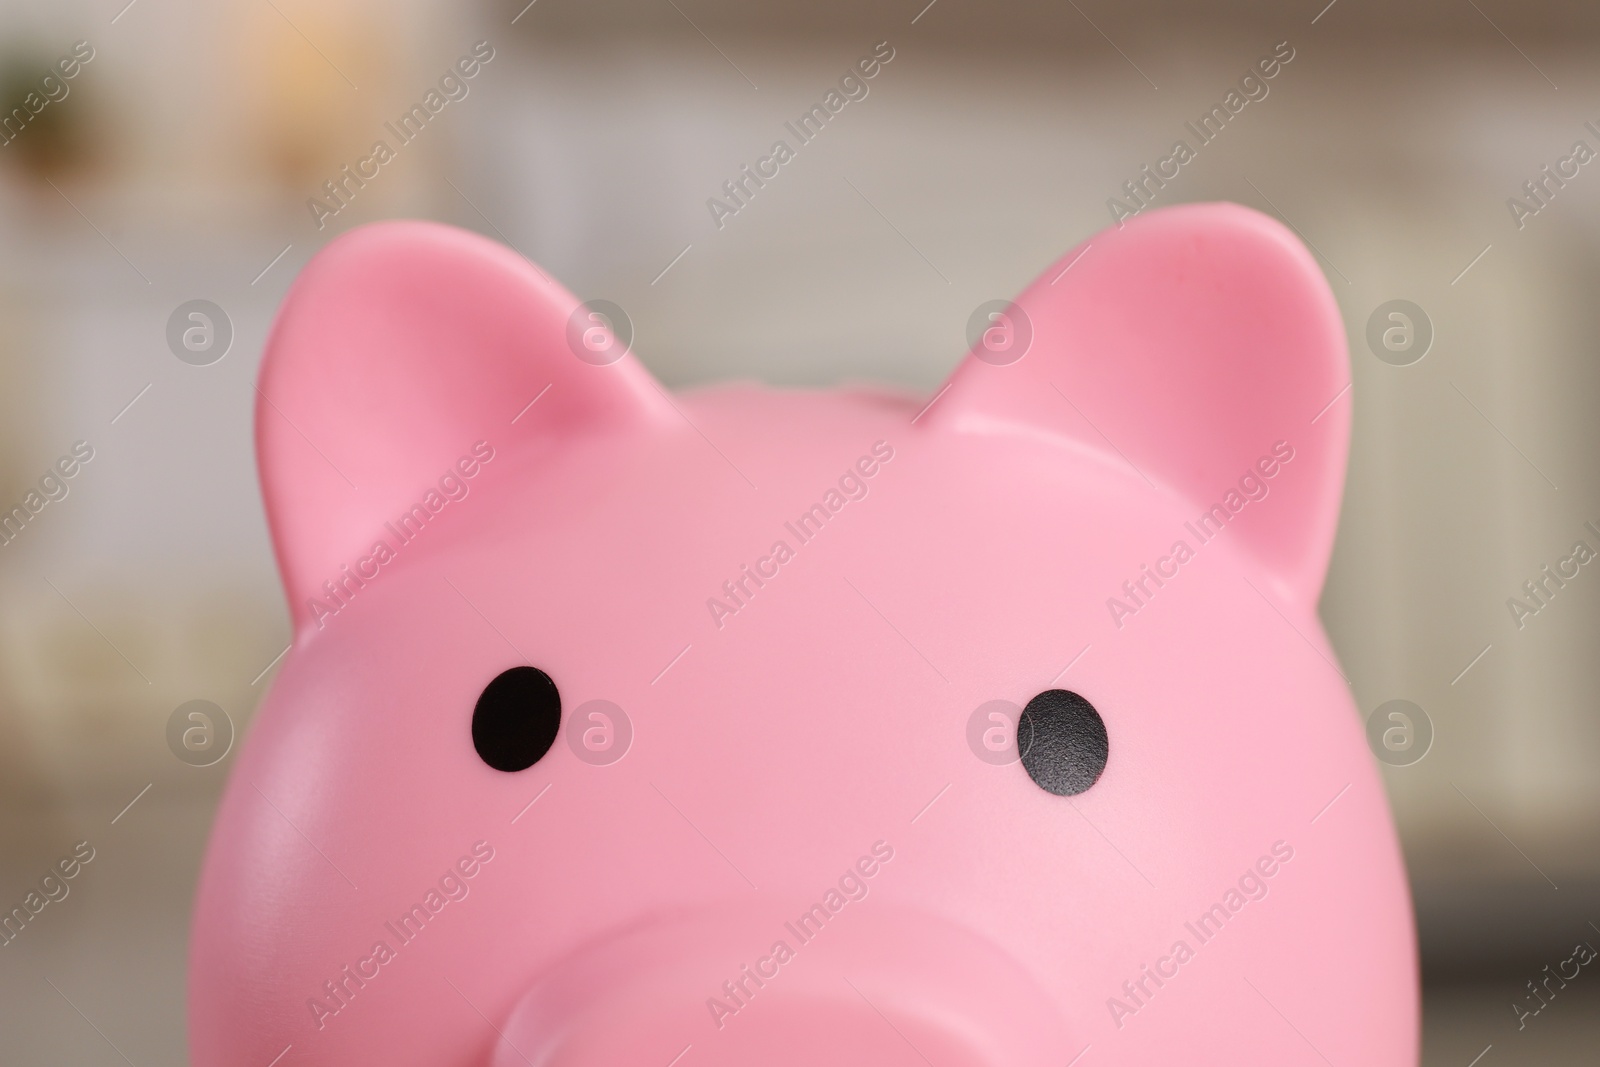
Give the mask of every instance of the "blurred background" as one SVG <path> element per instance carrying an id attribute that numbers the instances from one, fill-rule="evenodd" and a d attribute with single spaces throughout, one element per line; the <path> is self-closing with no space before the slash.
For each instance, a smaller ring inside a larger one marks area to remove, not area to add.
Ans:
<path id="1" fill-rule="evenodd" d="M 0 1059 L 9 1064 L 183 1063 L 187 914 L 211 812 L 231 759 L 190 766 L 168 747 L 167 720 L 187 700 L 214 702 L 242 734 L 290 636 L 254 475 L 252 379 L 272 314 L 300 266 L 346 228 L 395 215 L 440 219 L 514 245 L 587 299 L 612 299 L 631 313 L 643 362 L 673 387 L 735 377 L 813 386 L 867 378 L 930 393 L 963 355 L 966 319 L 981 302 L 1013 295 L 1060 254 L 1113 221 L 1107 199 L 1156 161 L 1281 41 L 1294 53 L 1257 99 L 1155 196 L 1155 204 L 1230 199 L 1283 218 L 1314 248 L 1343 310 L 1352 348 L 1354 439 L 1342 524 L 1321 611 L 1364 716 L 1392 700 L 1411 701 L 1412 745 L 1380 750 L 1414 888 L 1425 977 L 1425 1064 L 1592 1064 L 1600 1041 L 1600 977 L 1580 977 L 1519 1029 L 1528 984 L 1586 940 L 1600 947 L 1600 580 L 1585 567 L 1519 627 L 1508 603 L 1600 528 L 1600 163 L 1579 163 L 1574 143 L 1600 153 L 1600 7 L 1582 0 L 1225 0 L 749 3 L 732 0 L 388 0 L 0 2 L 0 509 L 20 503 L 79 441 L 94 453 L 0 553 L 0 901 L 8 909 L 80 838 L 96 848 L 95 865 L 0 957 Z M 799 157 L 719 227 L 706 203 L 882 40 L 894 58 Z M 480 40 L 493 55 L 419 135 L 340 205 L 323 191 L 432 88 Z M 204 322 L 173 313 L 195 299 L 211 302 Z"/>

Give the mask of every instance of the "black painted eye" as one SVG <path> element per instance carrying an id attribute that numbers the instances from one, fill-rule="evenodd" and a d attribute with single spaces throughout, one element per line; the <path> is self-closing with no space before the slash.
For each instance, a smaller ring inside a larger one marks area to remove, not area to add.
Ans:
<path id="1" fill-rule="evenodd" d="M 533 765 L 550 749 L 558 733 L 561 709 L 559 692 L 548 675 L 532 666 L 517 666 L 502 672 L 487 685 L 476 704 L 471 727 L 474 747 L 485 763 L 495 769 L 508 772 L 521 771 Z"/>
<path id="2" fill-rule="evenodd" d="M 1088 790 L 1097 780 L 1105 768 L 1109 752 L 1107 731 L 1099 714 L 1088 700 L 1070 690 L 1052 689 L 1039 694 L 1028 703 L 1018 720 L 1017 740 L 1021 761 L 1030 776 L 1043 790 L 1059 796 L 1073 796 Z"/>

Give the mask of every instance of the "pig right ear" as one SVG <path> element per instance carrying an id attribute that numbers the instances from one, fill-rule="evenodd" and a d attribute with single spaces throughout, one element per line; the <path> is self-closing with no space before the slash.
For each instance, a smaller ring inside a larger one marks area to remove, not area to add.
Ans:
<path id="1" fill-rule="evenodd" d="M 554 447 L 573 434 L 636 432 L 671 425 L 676 416 L 660 388 L 629 352 L 608 363 L 605 348 L 617 341 L 578 313 L 579 301 L 518 254 L 478 235 L 446 226 L 409 220 L 359 228 L 333 241 L 303 269 L 280 310 L 265 351 L 257 388 L 256 437 L 260 476 L 278 561 L 297 629 L 315 620 L 310 598 L 324 596 L 323 584 L 369 550 L 386 522 L 410 508 L 455 462 L 482 441 L 497 452 L 526 447 L 532 437 Z"/>

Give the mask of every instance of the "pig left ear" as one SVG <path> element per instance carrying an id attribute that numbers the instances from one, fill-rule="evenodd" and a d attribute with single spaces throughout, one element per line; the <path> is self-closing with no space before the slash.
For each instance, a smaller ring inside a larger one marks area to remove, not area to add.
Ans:
<path id="1" fill-rule="evenodd" d="M 1042 432 L 1071 438 L 1131 465 L 1147 479 L 1185 496 L 1197 515 L 1234 493 L 1238 501 L 1240 479 L 1277 450 L 1267 498 L 1231 522 L 1227 535 L 1257 559 L 1283 598 L 1315 609 L 1331 552 L 1347 456 L 1350 412 L 1346 342 L 1339 311 L 1319 268 L 1302 244 L 1277 221 L 1234 204 L 1196 204 L 1149 212 L 1101 233 L 1050 268 L 1017 299 L 997 331 L 976 345 L 926 416 L 932 427 L 972 433 Z"/>
<path id="2" fill-rule="evenodd" d="M 328 597 L 323 582 L 337 583 L 419 499 L 442 501 L 438 482 L 466 458 L 465 470 L 488 454 L 530 450 L 547 456 L 578 435 L 637 433 L 675 424 L 676 414 L 648 373 L 630 354 L 578 357 L 586 334 L 576 298 L 512 250 L 466 231 L 431 223 L 399 220 L 358 228 L 334 240 L 305 267 L 286 298 L 268 341 L 259 377 L 256 431 L 259 468 L 278 560 L 297 628 L 320 620 L 313 601 Z"/>

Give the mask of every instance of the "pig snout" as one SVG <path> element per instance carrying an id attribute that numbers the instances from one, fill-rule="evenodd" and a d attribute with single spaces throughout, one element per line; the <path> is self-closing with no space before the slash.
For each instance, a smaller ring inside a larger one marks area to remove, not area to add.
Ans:
<path id="1" fill-rule="evenodd" d="M 807 911 L 776 901 L 647 924 L 587 946 L 541 975 L 519 999 L 503 1026 L 491 1067 L 614 1067 L 623 1063 L 686 1067 L 869 1065 L 876 1067 L 995 1067 L 1066 1062 L 1071 1039 L 1050 1002 L 1013 958 L 973 931 L 930 916 L 890 911 L 840 913 L 822 925 L 795 921 Z"/>

